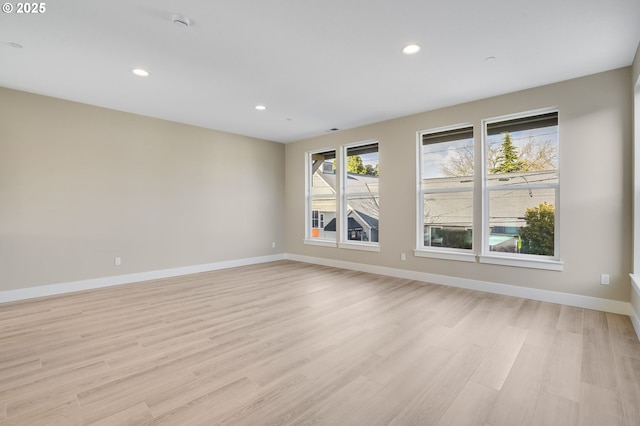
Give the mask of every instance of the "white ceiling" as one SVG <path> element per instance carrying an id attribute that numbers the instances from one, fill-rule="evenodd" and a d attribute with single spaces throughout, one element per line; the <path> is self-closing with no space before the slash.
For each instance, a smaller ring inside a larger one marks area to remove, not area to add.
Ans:
<path id="1" fill-rule="evenodd" d="M 0 86 L 286 143 L 324 134 L 331 128 L 343 129 L 630 65 L 640 40 L 640 0 L 245 0 L 62 0 L 46 2 L 46 11 L 39 15 L 0 14 Z M 400 50 L 408 43 L 419 43 L 423 50 L 415 56 L 404 56 Z M 178 13 L 193 20 L 190 28 L 179 28 L 171 19 Z M 140 66 L 152 74 L 146 78 L 134 76 L 130 71 Z M 259 103 L 269 107 L 264 112 L 253 109 Z M 20 43 L 24 48 L 11 47 L 9 43 Z"/>

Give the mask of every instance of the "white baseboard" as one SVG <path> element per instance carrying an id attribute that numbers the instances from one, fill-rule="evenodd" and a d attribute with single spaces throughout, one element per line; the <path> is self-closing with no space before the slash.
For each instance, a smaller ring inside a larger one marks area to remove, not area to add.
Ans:
<path id="1" fill-rule="evenodd" d="M 631 313 L 630 314 L 630 318 L 637 336 L 640 341 L 640 317 L 634 308 L 632 304 L 630 308 Z"/>
<path id="2" fill-rule="evenodd" d="M 175 268 L 122 275 L 55 284 L 5 291 L 0 291 L 0 303 L 3 303 L 80 291 L 126 284 L 157 279 L 166 278 L 197 273 L 250 265 L 276 261 L 285 259 L 285 254 L 279 254 L 275 255 L 248 258 Z"/>
<path id="3" fill-rule="evenodd" d="M 328 259 L 290 254 L 286 254 L 286 259 L 296 261 L 359 271 L 443 285 L 511 296 L 590 309 L 625 315 L 631 315 L 631 304 L 626 302 L 558 292 L 476 280 L 420 272 L 407 270 Z"/>
<path id="4" fill-rule="evenodd" d="M 640 340 L 640 316 L 637 309 L 640 309 L 640 306 L 636 307 L 633 302 L 635 298 L 635 300 L 640 301 L 640 287 L 636 279 L 640 278 L 640 277 L 633 274 L 631 274 L 631 290 L 630 317 L 636 333 L 636 334 Z"/>
<path id="5" fill-rule="evenodd" d="M 22 300 L 119 285 L 217 270 L 263 263 L 287 259 L 302 262 L 365 272 L 431 283 L 524 298 L 620 314 L 629 315 L 640 340 L 640 316 L 631 303 L 626 302 L 510 285 L 420 272 L 365 264 L 291 254 L 279 254 L 267 256 L 241 259 L 138 273 L 92 279 L 5 291 L 0 291 L 0 303 Z M 640 288 L 634 283 L 632 289 L 640 296 Z"/>

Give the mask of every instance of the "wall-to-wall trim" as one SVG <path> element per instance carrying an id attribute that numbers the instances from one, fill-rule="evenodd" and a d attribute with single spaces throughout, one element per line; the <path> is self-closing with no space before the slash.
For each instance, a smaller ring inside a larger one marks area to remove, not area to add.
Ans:
<path id="1" fill-rule="evenodd" d="M 518 297 L 602 311 L 626 315 L 631 315 L 632 310 L 629 302 L 619 301 L 558 292 L 469 279 L 440 275 L 408 270 L 356 263 L 323 258 L 312 257 L 293 254 L 286 254 L 286 259 L 296 261 L 359 271 L 443 285 Z"/>
<path id="2" fill-rule="evenodd" d="M 631 289 L 632 295 L 631 297 L 632 303 L 630 303 L 630 311 L 629 315 L 637 335 L 640 340 L 640 315 L 636 309 L 633 302 L 635 296 L 635 300 L 640 300 L 640 285 L 637 280 L 639 277 L 634 274 L 630 274 L 631 280 Z"/>
<path id="3" fill-rule="evenodd" d="M 188 266 L 154 271 L 91 279 L 12 290 L 4 291 L 0 291 L 0 303 L 36 298 L 74 292 L 133 283 L 138 282 L 211 271 L 229 268 L 264 263 L 286 259 L 284 254 L 239 259 L 206 264 Z"/>
<path id="4" fill-rule="evenodd" d="M 640 317 L 638 313 L 633 306 L 634 305 L 630 305 L 630 318 L 637 336 L 640 341 Z M 640 297 L 640 293 L 638 293 L 639 298 Z M 636 290 L 631 290 L 634 291 Z"/>

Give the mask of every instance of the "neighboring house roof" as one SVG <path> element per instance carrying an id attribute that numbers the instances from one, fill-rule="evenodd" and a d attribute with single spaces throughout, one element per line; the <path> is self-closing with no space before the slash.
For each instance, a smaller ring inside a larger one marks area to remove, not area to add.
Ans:
<path id="1" fill-rule="evenodd" d="M 362 225 L 359 224 L 353 217 L 349 217 L 348 220 L 348 229 L 349 231 L 356 230 L 362 230 Z M 336 220 L 334 217 L 324 228 L 325 231 L 335 232 L 336 230 Z"/>
<path id="2" fill-rule="evenodd" d="M 379 219 L 377 218 L 372 217 L 363 212 L 364 209 L 353 208 L 355 209 L 354 210 L 362 220 L 364 220 L 370 227 L 374 229 L 378 229 L 379 223 Z"/>
<path id="3" fill-rule="evenodd" d="M 557 179 L 557 173 L 553 171 L 535 171 L 533 172 L 511 173 L 501 175 L 492 181 L 490 188 L 511 188 L 494 191 L 490 191 L 490 218 L 492 226 L 523 226 L 525 213 L 528 208 L 537 207 L 545 202 L 549 204 L 555 204 L 555 191 L 551 188 L 523 188 L 517 186 L 524 184 L 540 185 L 549 183 Z M 436 188 L 436 192 L 429 192 L 425 189 L 425 198 L 424 203 L 425 216 L 430 219 L 426 223 L 435 226 L 454 226 L 471 227 L 473 218 L 472 192 L 437 192 L 437 190 L 445 188 L 465 188 L 469 189 L 467 178 L 464 182 L 458 177 L 447 177 L 449 178 L 430 179 L 428 186 L 431 190 Z"/>
<path id="4" fill-rule="evenodd" d="M 528 208 L 536 207 L 543 203 L 555 204 L 555 194 L 553 188 L 518 188 L 518 185 L 527 184 L 537 185 L 549 183 L 557 179 L 557 171 L 536 171 L 532 172 L 512 173 L 498 176 L 491 182 L 492 187 L 514 187 L 505 190 L 491 191 L 491 226 L 524 226 L 524 214 Z M 472 189 L 472 178 L 449 177 L 429 180 L 428 186 L 436 192 L 425 191 L 425 215 L 429 217 L 427 224 L 434 226 L 448 226 L 471 227 L 473 223 L 473 207 L 472 192 L 437 192 L 445 188 Z M 373 229 L 379 229 L 379 208 L 378 199 L 368 193 L 378 193 L 378 177 L 374 176 L 349 173 L 347 177 L 348 194 L 361 194 L 348 199 L 348 206 L 360 219 Z M 336 173 L 323 173 L 320 168 L 316 173 L 327 186 L 327 190 L 334 194 L 337 182 Z M 358 229 L 362 226 L 349 216 L 348 230 Z M 331 220 L 324 228 L 328 231 L 335 231 L 335 220 Z M 503 198 L 506 202 L 498 202 Z"/>
<path id="5" fill-rule="evenodd" d="M 349 194 L 360 194 L 348 200 L 348 208 L 354 212 L 370 227 L 374 229 L 378 229 L 379 223 L 379 207 L 377 198 L 372 195 L 366 195 L 370 193 L 377 193 L 379 178 L 376 176 L 348 173 L 347 178 L 347 188 Z M 335 173 L 323 173 L 321 168 L 316 173 L 331 189 L 333 193 L 335 193 L 337 182 L 337 177 Z M 354 219 L 349 216 L 349 230 L 361 228 L 361 225 Z M 335 220 L 331 220 L 324 228 L 327 231 L 335 231 Z M 331 225 L 334 229 L 327 229 Z"/>

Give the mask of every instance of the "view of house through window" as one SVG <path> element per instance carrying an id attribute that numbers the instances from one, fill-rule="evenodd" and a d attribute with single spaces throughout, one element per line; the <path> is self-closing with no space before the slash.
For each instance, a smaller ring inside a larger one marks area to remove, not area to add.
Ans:
<path id="1" fill-rule="evenodd" d="M 336 150 L 308 154 L 309 170 L 310 170 L 308 196 L 308 210 L 310 217 L 307 233 L 307 238 L 323 240 L 336 240 L 336 233 L 335 226 L 331 229 L 327 229 L 326 222 L 335 221 L 337 209 L 336 192 L 336 175 L 333 166 L 336 156 Z"/>
<path id="2" fill-rule="evenodd" d="M 370 142 L 363 144 L 345 147 L 343 171 L 344 205 L 342 221 L 342 241 L 353 241 L 379 243 L 379 189 L 378 182 L 380 173 L 379 169 L 378 142 Z M 330 222 L 327 227 L 331 226 Z"/>
<path id="3" fill-rule="evenodd" d="M 466 126 L 434 131 L 422 134 L 420 154 L 421 164 L 421 192 L 419 202 L 422 220 L 422 247 L 439 247 L 469 250 L 473 248 L 473 196 L 474 174 L 474 143 L 472 126 Z"/>
<path id="4" fill-rule="evenodd" d="M 486 179 L 488 210 L 488 237 L 485 245 L 489 251 L 553 257 L 557 257 L 555 240 L 556 228 L 556 209 L 558 202 L 558 111 L 537 115 L 486 123 Z"/>

